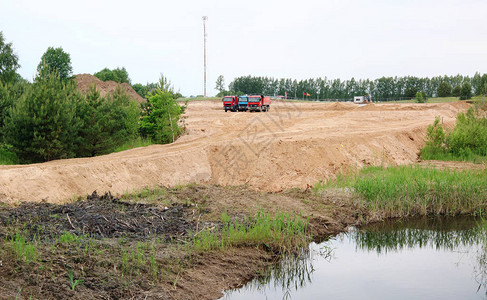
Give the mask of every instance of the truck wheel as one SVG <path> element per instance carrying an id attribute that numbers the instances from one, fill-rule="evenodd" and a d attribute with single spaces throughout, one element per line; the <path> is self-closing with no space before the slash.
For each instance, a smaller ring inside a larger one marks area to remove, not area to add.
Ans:
<path id="1" fill-rule="evenodd" d="M 227 108 L 223 109 L 226 111 L 224 112 L 227 112 Z"/>

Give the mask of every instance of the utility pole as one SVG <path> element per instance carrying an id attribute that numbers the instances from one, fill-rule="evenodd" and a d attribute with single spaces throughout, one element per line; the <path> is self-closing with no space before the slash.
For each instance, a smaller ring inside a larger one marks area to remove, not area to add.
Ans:
<path id="1" fill-rule="evenodd" d="M 206 83 L 207 79 L 206 68 L 207 68 L 206 63 L 206 42 L 207 38 L 206 29 L 206 22 L 208 19 L 207 15 L 202 17 L 203 22 L 204 36 L 204 91 L 203 96 L 206 97 Z"/>

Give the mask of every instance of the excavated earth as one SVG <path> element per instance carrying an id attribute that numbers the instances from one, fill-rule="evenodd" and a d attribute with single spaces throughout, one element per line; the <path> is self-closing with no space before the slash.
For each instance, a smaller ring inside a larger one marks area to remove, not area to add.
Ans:
<path id="1" fill-rule="evenodd" d="M 139 103 L 143 103 L 147 101 L 142 97 L 133 89 L 131 85 L 124 83 L 120 84 L 114 81 L 103 81 L 94 76 L 90 74 L 79 74 L 74 76 L 74 78 L 77 87 L 81 92 L 85 94 L 89 91 L 92 86 L 96 86 L 97 91 L 100 92 L 101 97 L 105 97 L 106 95 L 114 92 L 119 87 L 133 100 L 137 101 Z"/>
<path id="2" fill-rule="evenodd" d="M 268 113 L 226 113 L 222 110 L 220 101 L 191 101 L 183 118 L 187 133 L 171 145 L 154 145 L 98 157 L 61 160 L 29 165 L 0 166 L 0 201 L 8 204 L 23 201 L 62 203 L 73 197 L 86 195 L 96 190 L 101 193 L 109 192 L 117 194 L 152 186 L 173 186 L 190 183 L 225 185 L 245 185 L 256 191 L 275 192 L 295 187 L 302 188 L 330 178 L 347 168 L 358 168 L 368 165 L 402 165 L 417 162 L 419 149 L 423 146 L 426 129 L 438 115 L 446 126 L 453 126 L 458 112 L 466 110 L 470 104 L 462 102 L 434 104 L 380 104 L 358 105 L 350 103 L 302 103 L 274 101 Z"/>

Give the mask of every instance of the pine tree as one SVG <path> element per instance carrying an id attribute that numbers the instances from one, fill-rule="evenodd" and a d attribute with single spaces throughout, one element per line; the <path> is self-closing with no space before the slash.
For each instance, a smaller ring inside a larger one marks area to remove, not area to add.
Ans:
<path id="1" fill-rule="evenodd" d="M 44 70 L 38 74 L 33 83 L 9 111 L 9 115 L 6 119 L 4 129 L 6 142 L 11 144 L 21 159 L 25 162 L 38 162 L 56 159 L 75 157 L 75 148 L 80 122 L 75 115 L 75 99 L 80 96 L 71 82 L 66 83 L 62 81 L 57 73 L 51 73 Z"/>

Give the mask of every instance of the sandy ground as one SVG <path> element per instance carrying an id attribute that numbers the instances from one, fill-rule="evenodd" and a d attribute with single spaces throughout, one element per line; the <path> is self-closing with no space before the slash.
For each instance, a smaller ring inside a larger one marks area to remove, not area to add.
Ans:
<path id="1" fill-rule="evenodd" d="M 468 109 L 469 104 L 460 102 L 435 104 L 372 104 L 361 106 L 350 103 L 296 103 L 273 101 L 270 113 L 226 113 L 222 110 L 220 101 L 196 101 L 190 103 L 184 118 L 188 132 L 174 143 L 169 145 L 155 145 L 93 158 L 61 160 L 40 164 L 9 166 L 0 166 L 0 201 L 10 203 L 21 201 L 36 201 L 63 202 L 75 196 L 88 194 L 96 190 L 100 193 L 107 191 L 118 194 L 137 189 L 159 185 L 168 186 L 190 183 L 205 183 L 223 185 L 246 185 L 255 190 L 275 192 L 294 187 L 304 188 L 319 181 L 327 180 L 346 168 L 358 168 L 368 165 L 398 165 L 416 162 L 419 150 L 424 144 L 424 138 L 427 126 L 434 121 L 435 116 L 440 116 L 445 126 L 452 127 L 458 112 Z"/>

